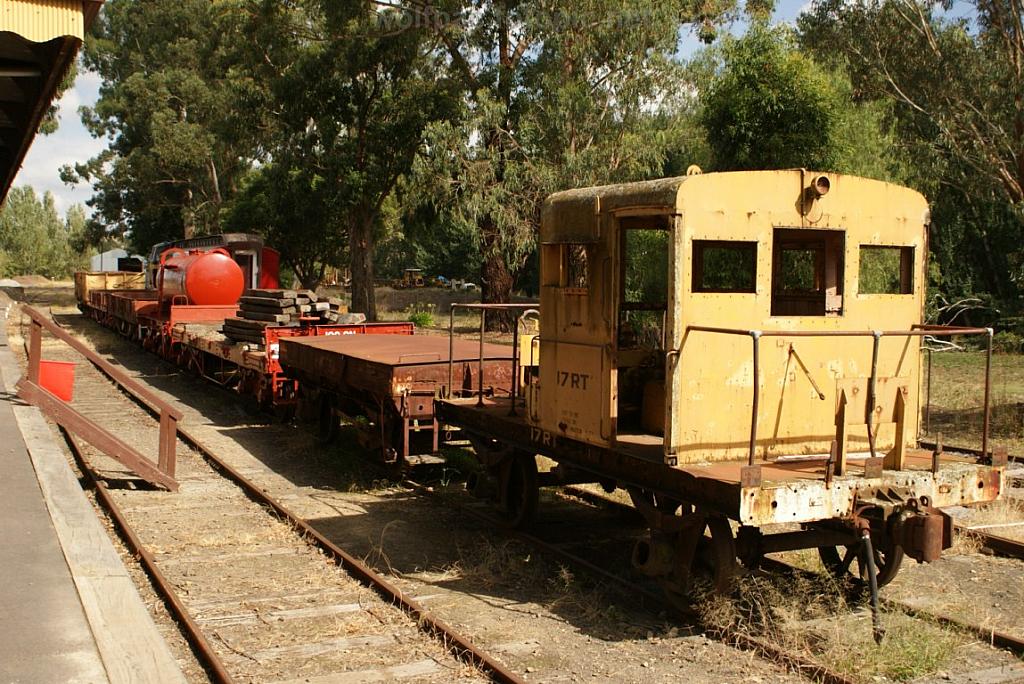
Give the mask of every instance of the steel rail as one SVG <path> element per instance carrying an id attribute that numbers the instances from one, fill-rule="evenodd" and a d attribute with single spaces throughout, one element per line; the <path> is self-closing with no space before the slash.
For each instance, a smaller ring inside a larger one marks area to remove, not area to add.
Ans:
<path id="1" fill-rule="evenodd" d="M 217 456 L 198 438 L 185 428 L 179 427 L 179 436 L 202 455 L 206 461 L 219 470 L 244 491 L 255 502 L 266 506 L 285 519 L 308 540 L 327 553 L 338 565 L 359 582 L 372 589 L 383 598 L 399 606 L 416 621 L 421 630 L 440 640 L 443 646 L 458 658 L 467 661 L 484 671 L 495 681 L 507 684 L 524 684 L 524 680 L 475 646 L 470 639 L 433 614 L 420 603 L 362 562 L 337 545 L 258 486 Z"/>
<path id="2" fill-rule="evenodd" d="M 205 667 L 212 680 L 218 684 L 233 684 L 234 680 L 171 584 L 159 569 L 153 556 L 132 528 L 103 481 L 99 479 L 86 461 L 79 445 L 71 433 L 63 428 L 59 428 L 80 470 L 95 493 L 98 501 L 110 517 L 119 535 L 129 549 L 139 560 L 165 605 L 182 627 L 198 658 Z"/>
<path id="3" fill-rule="evenodd" d="M 1024 542 L 1023 542 L 987 532 L 984 528 L 971 529 L 957 524 L 956 528 L 962 533 L 974 536 L 981 542 L 983 546 L 998 555 L 1020 559 L 1024 559 Z M 1024 520 L 1020 523 L 1024 527 Z"/>
<path id="4" fill-rule="evenodd" d="M 180 439 L 197 450 L 207 462 L 242 489 L 251 500 L 272 510 L 287 521 L 306 540 L 322 550 L 353 578 L 374 591 L 384 599 L 398 606 L 415 621 L 419 629 L 439 640 L 444 648 L 456 657 L 481 669 L 494 681 L 504 684 L 526 684 L 524 680 L 475 646 L 469 638 L 433 614 L 420 603 L 337 545 L 258 486 L 221 459 L 196 436 L 179 423 L 177 432 Z M 154 407 L 143 397 L 138 397 L 130 389 L 128 394 L 151 412 Z M 98 369 L 106 375 L 103 365 L 95 364 Z"/>
<path id="5" fill-rule="evenodd" d="M 665 603 L 664 595 L 639 586 L 628 579 L 609 571 L 525 531 L 503 528 L 499 520 L 479 510 L 460 504 L 458 509 L 481 521 L 493 525 L 507 535 L 535 547 L 544 553 L 557 557 L 574 566 L 614 584 L 624 596 L 632 595 L 651 602 L 675 616 L 701 626 L 705 634 L 724 644 L 754 653 L 773 662 L 781 663 L 804 676 L 825 684 L 855 684 L 855 680 L 835 672 L 821 664 L 787 652 L 773 644 L 735 630 L 704 625 L 697 612 Z M 419 492 L 437 499 L 437 492 L 430 491 L 427 486 L 412 480 L 405 480 Z"/>
<path id="6" fill-rule="evenodd" d="M 993 629 L 971 624 L 948 615 L 922 610 L 891 599 L 880 598 L 881 605 L 890 611 L 897 610 L 913 617 L 964 630 L 998 647 L 1006 649 L 1020 656 L 1024 656 L 1024 639 Z M 637 510 L 631 505 L 616 501 L 591 491 L 569 485 L 563 488 L 571 495 L 593 504 L 617 508 L 630 512 Z M 761 568 L 771 567 L 778 571 L 804 573 L 812 572 L 773 558 L 761 558 Z M 1024 551 L 1024 545 L 1008 540 L 1004 540 L 1016 545 L 1020 550 Z M 977 530 L 971 530 L 970 534 L 977 534 Z"/>

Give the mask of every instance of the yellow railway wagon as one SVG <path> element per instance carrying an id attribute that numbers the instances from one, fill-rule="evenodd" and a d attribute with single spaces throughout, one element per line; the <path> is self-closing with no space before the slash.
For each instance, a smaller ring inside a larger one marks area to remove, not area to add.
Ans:
<path id="1" fill-rule="evenodd" d="M 988 447 L 988 390 L 978 400 L 986 420 L 980 459 L 919 449 L 922 339 L 979 334 L 991 346 L 992 330 L 924 325 L 929 212 L 925 198 L 911 189 L 869 179 L 799 169 L 703 174 L 695 169 L 685 177 L 573 190 L 553 194 L 543 206 L 540 236 L 540 334 L 530 347 L 540 358 L 519 401 L 480 397 L 440 401 L 438 415 L 466 432 L 486 470 L 483 477 L 510 526 L 528 523 L 536 507 L 538 485 L 582 481 L 626 489 L 652 531 L 634 550 L 634 562 L 642 572 L 661 579 L 673 597 L 685 586 L 699 553 L 714 567 L 716 585 L 727 586 L 737 557 L 754 563 L 767 552 L 817 547 L 827 567 L 845 575 L 855 560 L 863 577 L 874 573 L 880 585 L 892 580 L 905 553 L 920 561 L 935 560 L 950 543 L 951 524 L 941 507 L 992 501 L 1001 494 L 1006 454 Z M 535 453 L 559 463 L 552 472 L 538 473 Z M 779 523 L 800 523 L 802 529 L 772 532 Z M 728 520 L 740 524 L 735 538 Z"/>
<path id="2" fill-rule="evenodd" d="M 755 336 L 759 338 L 756 458 L 829 453 L 831 441 L 846 432 L 844 444 L 863 457 L 870 442 L 864 414 L 874 351 L 874 331 L 907 331 L 923 322 L 928 211 L 926 200 L 914 190 L 867 179 L 790 170 L 749 173 L 719 173 L 554 194 L 545 206 L 542 230 L 542 367 L 556 367 L 563 375 L 541 386 L 539 405 L 533 409 L 542 428 L 595 444 L 660 443 L 669 464 L 741 460 L 749 456 Z M 882 335 L 876 360 L 875 442 L 877 452 L 893 452 L 898 412 L 902 417 L 901 444 L 911 446 L 917 436 L 921 354 L 918 336 Z M 847 429 L 837 432 L 837 415 L 845 401 Z"/>
<path id="3" fill-rule="evenodd" d="M 145 289 L 145 274 L 140 272 L 122 272 L 78 272 L 74 273 L 75 296 L 80 305 L 88 305 L 91 293 L 96 291 L 111 290 L 138 290 Z"/>

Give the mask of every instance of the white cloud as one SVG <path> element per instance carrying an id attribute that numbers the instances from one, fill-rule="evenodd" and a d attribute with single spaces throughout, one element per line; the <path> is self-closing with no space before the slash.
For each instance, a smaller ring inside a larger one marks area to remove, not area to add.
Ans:
<path id="1" fill-rule="evenodd" d="M 91 189 L 86 183 L 71 188 L 60 181 L 59 172 L 62 165 L 84 162 L 105 148 L 105 141 L 92 138 L 81 123 L 77 108 L 83 105 L 90 106 L 96 102 L 101 81 L 99 76 L 90 72 L 80 71 L 73 88 L 67 91 L 59 102 L 59 130 L 50 136 L 38 135 L 32 145 L 14 182 L 15 185 L 32 185 L 40 194 L 49 190 L 54 196 L 58 211 L 63 214 L 72 204 L 85 202 L 91 195 Z"/>

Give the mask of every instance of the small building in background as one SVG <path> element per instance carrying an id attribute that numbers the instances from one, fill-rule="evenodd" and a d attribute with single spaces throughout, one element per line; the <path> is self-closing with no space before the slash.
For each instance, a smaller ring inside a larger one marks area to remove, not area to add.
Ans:
<path id="1" fill-rule="evenodd" d="M 109 272 L 118 271 L 141 272 L 143 268 L 144 261 L 143 257 L 136 255 L 131 255 L 124 249 L 117 248 L 92 256 L 90 260 L 90 272 Z"/>

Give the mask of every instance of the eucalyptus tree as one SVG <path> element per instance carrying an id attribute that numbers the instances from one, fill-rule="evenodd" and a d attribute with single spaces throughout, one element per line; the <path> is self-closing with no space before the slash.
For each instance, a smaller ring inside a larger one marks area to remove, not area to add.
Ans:
<path id="1" fill-rule="evenodd" d="M 158 240 L 218 231 L 221 211 L 235 190 L 239 176 L 250 166 L 251 152 L 238 145 L 236 133 L 228 128 L 236 99 L 230 66 L 224 56 L 238 36 L 236 4 L 226 0 L 107 0 L 82 53 L 84 66 L 102 76 L 98 103 L 82 110 L 82 120 L 93 136 L 107 140 L 107 148 L 88 162 L 62 170 L 66 182 L 90 181 L 95 192 L 89 203 L 94 209 L 93 233 L 99 238 L 104 233 L 129 234 L 134 248 L 141 251 Z"/>
<path id="2" fill-rule="evenodd" d="M 925 0 L 816 0 L 798 22 L 802 46 L 818 60 L 847 70 L 859 99 L 890 102 L 899 144 L 913 163 L 913 183 L 933 200 L 932 253 L 940 268 L 941 284 L 949 296 L 967 296 L 985 290 L 1016 309 L 1024 284 L 1024 129 L 1024 9 L 1018 0 L 970 0 L 958 4 L 954 15 L 948 3 Z"/>
<path id="3" fill-rule="evenodd" d="M 514 277 L 534 248 L 542 198 L 555 189 L 657 175 L 675 142 L 674 117 L 666 115 L 681 87 L 675 58 L 680 32 L 690 22 L 710 41 L 715 23 L 734 6 L 727 0 L 697 3 L 674 0 L 587 0 L 569 5 L 553 1 L 520 2 L 516 0 L 440 0 L 436 2 L 398 2 L 411 17 L 406 22 L 429 28 L 448 75 L 460 86 L 461 116 L 428 128 L 426 153 L 418 159 L 416 178 L 425 201 L 449 213 L 454 220 L 471 227 L 480 254 L 483 297 L 487 302 L 507 302 L 511 299 Z"/>
<path id="4" fill-rule="evenodd" d="M 788 26 L 769 26 L 764 20 L 755 20 L 743 37 L 728 38 L 699 57 L 689 72 L 699 94 L 698 115 L 711 151 L 711 167 L 716 170 L 743 170 L 802 167 L 849 173 L 891 181 L 904 181 L 907 173 L 904 159 L 895 151 L 886 103 L 856 103 L 849 80 L 843 73 L 823 67 L 798 49 L 796 37 Z"/>
<path id="5" fill-rule="evenodd" d="M 259 172 L 302 182 L 264 183 L 262 188 L 276 206 L 297 207 L 305 218 L 277 229 L 287 254 L 293 241 L 308 250 L 321 238 L 321 261 L 334 265 L 347 252 L 352 278 L 352 309 L 375 319 L 373 244 L 383 218 L 383 207 L 423 143 L 423 130 L 430 122 L 448 116 L 452 101 L 450 84 L 434 67 L 429 45 L 424 45 L 425 29 L 388 30 L 390 11 L 371 2 L 340 3 L 329 0 L 308 0 L 285 4 L 270 0 L 249 3 L 253 7 L 249 67 L 252 79 L 266 90 L 254 86 L 253 123 L 261 150 L 272 166 Z M 318 278 L 311 272 L 306 284 L 311 285 Z"/>

